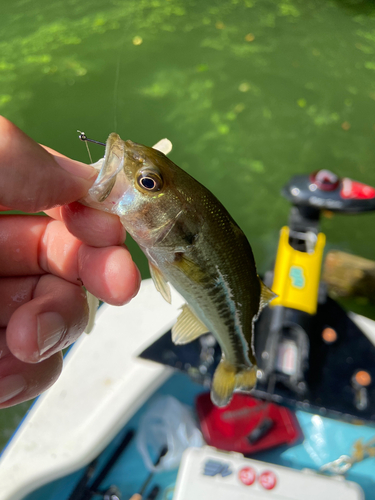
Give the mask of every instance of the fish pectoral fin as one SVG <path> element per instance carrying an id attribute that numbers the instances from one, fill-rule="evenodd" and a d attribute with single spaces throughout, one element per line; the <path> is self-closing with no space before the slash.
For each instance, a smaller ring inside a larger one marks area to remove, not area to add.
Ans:
<path id="1" fill-rule="evenodd" d="M 167 282 L 161 272 L 155 265 L 150 262 L 149 261 L 149 265 L 150 273 L 156 288 L 161 294 L 166 301 L 171 304 L 171 291 L 169 286 Z"/>
<path id="2" fill-rule="evenodd" d="M 99 304 L 99 299 L 95 296 L 89 292 L 87 290 L 86 294 L 87 296 L 87 300 L 89 311 L 89 316 L 88 323 L 85 329 L 85 333 L 87 333 L 87 334 L 91 332 L 94 326 L 95 322 L 96 314 Z"/>
<path id="3" fill-rule="evenodd" d="M 274 299 L 279 296 L 275 293 L 263 283 L 263 281 L 259 278 L 260 283 L 261 287 L 260 303 L 259 308 L 259 312 Z"/>
<path id="4" fill-rule="evenodd" d="M 223 356 L 214 374 L 211 391 L 211 400 L 217 407 L 224 407 L 229 404 L 233 396 L 234 391 L 238 390 L 246 392 L 250 392 L 255 387 L 256 381 L 256 375 L 257 367 L 255 366 L 246 367 L 242 369 L 238 369 L 233 365 L 226 361 Z"/>
<path id="5" fill-rule="evenodd" d="M 102 202 L 108 197 L 112 190 L 116 181 L 116 177 L 123 167 L 124 159 L 124 143 L 117 134 L 111 133 L 107 140 L 104 160 L 102 164 L 102 167 L 95 182 L 89 191 L 89 194 L 95 201 Z"/>
<path id="6" fill-rule="evenodd" d="M 176 324 L 172 328 L 172 341 L 177 345 L 182 345 L 190 342 L 209 331 L 208 329 L 200 319 L 198 319 L 189 306 L 186 304 L 181 307 L 182 311 L 178 317 Z"/>

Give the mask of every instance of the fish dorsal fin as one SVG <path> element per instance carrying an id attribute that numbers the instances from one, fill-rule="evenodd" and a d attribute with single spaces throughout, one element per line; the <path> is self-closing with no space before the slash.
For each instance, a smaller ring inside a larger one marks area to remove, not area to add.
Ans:
<path id="1" fill-rule="evenodd" d="M 163 138 L 155 144 L 152 148 L 157 150 L 161 152 L 166 155 L 171 152 L 172 148 L 172 144 L 170 140 L 166 138 Z"/>
<path id="2" fill-rule="evenodd" d="M 170 288 L 167 282 L 161 272 L 155 265 L 150 262 L 149 263 L 149 267 L 151 275 L 152 278 L 156 288 L 161 294 L 165 300 L 169 303 L 171 303 L 171 293 Z"/>
<path id="3" fill-rule="evenodd" d="M 279 295 L 275 293 L 263 283 L 261 279 L 259 278 L 260 283 L 261 287 L 260 303 L 259 308 L 259 312 L 275 298 Z"/>
<path id="4" fill-rule="evenodd" d="M 189 306 L 186 304 L 181 307 L 182 311 L 178 318 L 176 323 L 172 329 L 172 340 L 176 345 L 180 345 L 188 343 L 194 340 L 203 334 L 208 333 L 208 329 L 200 319 L 198 319 Z"/>

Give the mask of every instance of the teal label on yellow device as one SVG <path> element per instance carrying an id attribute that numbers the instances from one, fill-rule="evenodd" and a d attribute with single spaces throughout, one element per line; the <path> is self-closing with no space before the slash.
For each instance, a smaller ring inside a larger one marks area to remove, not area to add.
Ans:
<path id="1" fill-rule="evenodd" d="M 274 299 L 270 305 L 271 307 L 279 305 L 296 309 L 312 314 L 316 313 L 319 286 L 323 253 L 326 239 L 324 233 L 318 233 L 317 240 L 313 253 L 301 252 L 291 247 L 289 243 L 289 227 L 283 227 L 281 231 L 274 273 L 274 278 L 272 289 L 279 296 Z"/>
<path id="2" fill-rule="evenodd" d="M 304 288 L 305 284 L 305 280 L 304 273 L 302 268 L 297 266 L 291 266 L 289 275 L 291 279 L 293 288 L 294 287 L 300 289 Z"/>

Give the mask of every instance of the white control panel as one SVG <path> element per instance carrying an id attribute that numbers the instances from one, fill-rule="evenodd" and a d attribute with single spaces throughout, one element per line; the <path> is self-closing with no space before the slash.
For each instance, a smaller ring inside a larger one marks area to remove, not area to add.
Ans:
<path id="1" fill-rule="evenodd" d="M 309 500 L 330 500 L 334 499 L 347 500 L 364 500 L 364 494 L 359 485 L 341 478 L 325 476 L 309 470 L 300 471 L 247 458 L 238 453 L 223 452 L 211 447 L 206 446 L 202 448 L 191 448 L 185 451 L 180 466 L 173 500 Z"/>

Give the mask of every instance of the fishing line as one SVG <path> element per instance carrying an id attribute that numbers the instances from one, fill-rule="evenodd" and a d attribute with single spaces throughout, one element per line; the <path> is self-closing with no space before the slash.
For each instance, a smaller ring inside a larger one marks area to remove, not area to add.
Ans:
<path id="1" fill-rule="evenodd" d="M 87 139 L 87 138 L 84 132 L 77 130 L 77 131 L 79 134 L 79 139 L 82 141 L 84 141 L 86 146 L 88 155 L 90 160 L 90 163 L 93 163 L 91 155 L 88 144 Z"/>
<path id="2" fill-rule="evenodd" d="M 85 141 L 87 151 L 89 156 L 90 162 L 91 163 L 93 163 L 91 155 L 88 144 L 87 140 L 86 143 Z"/>
<path id="3" fill-rule="evenodd" d="M 125 30 L 123 35 L 121 43 L 117 60 L 114 87 L 113 94 L 114 116 L 114 131 L 118 130 L 117 129 L 117 108 L 118 90 L 120 75 L 121 64 L 122 60 L 121 57 L 123 53 L 125 42 Z"/>
<path id="4" fill-rule="evenodd" d="M 113 96 L 114 114 L 114 130 L 117 130 L 117 106 L 116 106 L 118 94 L 118 87 L 120 71 L 121 57 L 121 51 L 120 53 L 117 62 L 116 72 L 114 86 Z"/>

